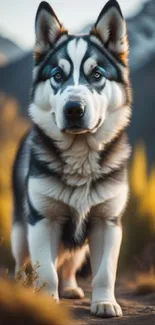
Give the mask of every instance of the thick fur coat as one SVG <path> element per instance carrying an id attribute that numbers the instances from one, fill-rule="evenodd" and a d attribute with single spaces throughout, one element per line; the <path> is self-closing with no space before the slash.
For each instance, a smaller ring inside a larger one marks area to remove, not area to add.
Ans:
<path id="1" fill-rule="evenodd" d="M 121 217 L 125 208 L 128 197 L 128 187 L 127 164 L 130 153 L 130 148 L 125 131 L 129 121 L 131 112 L 131 95 L 128 71 L 128 46 L 126 25 L 117 1 L 110 0 L 103 9 L 89 34 L 83 35 L 71 35 L 63 28 L 54 12 L 46 2 L 42 2 L 38 9 L 36 17 L 36 42 L 34 50 L 34 59 L 33 82 L 29 114 L 33 123 L 32 128 L 22 141 L 15 161 L 13 173 L 14 203 L 14 208 L 12 234 L 12 251 L 16 261 L 16 271 L 23 263 L 29 253 L 32 264 L 40 261 L 40 280 L 48 283 L 48 292 L 58 298 L 58 284 L 60 289 L 59 294 L 64 297 L 75 298 L 80 298 L 84 296 L 83 290 L 77 286 L 76 273 L 81 266 L 89 250 L 93 275 L 91 312 L 103 317 L 118 316 L 122 314 L 121 309 L 115 299 L 114 288 L 118 256 L 122 238 Z"/>

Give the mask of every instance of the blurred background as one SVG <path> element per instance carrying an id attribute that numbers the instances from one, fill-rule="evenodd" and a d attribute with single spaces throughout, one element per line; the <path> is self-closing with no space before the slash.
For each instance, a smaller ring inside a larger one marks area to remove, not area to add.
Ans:
<path id="1" fill-rule="evenodd" d="M 131 74 L 131 81 L 133 89 L 133 108 L 132 121 L 128 130 L 129 139 L 133 149 L 132 159 L 129 164 L 129 177 L 131 192 L 128 207 L 123 218 L 124 230 L 124 236 L 119 266 L 120 274 L 131 269 L 147 272 L 153 269 L 155 265 L 155 20 L 155 1 L 128 0 L 119 0 L 121 7 L 127 21 L 130 49 L 129 61 Z M 12 205 L 11 188 L 11 169 L 17 147 L 20 139 L 30 125 L 27 115 L 27 110 L 29 102 L 29 92 L 31 85 L 33 60 L 32 59 L 32 52 L 34 41 L 34 19 L 37 7 L 40 1 L 36 0 L 27 1 L 21 0 L 0 0 L 0 236 L 1 240 L 0 251 L 0 267 L 12 269 L 13 265 L 10 250 L 10 229 Z M 87 31 L 95 20 L 106 1 L 98 0 L 89 2 L 80 0 L 76 3 L 70 0 L 56 1 L 49 0 L 59 18 L 71 32 Z"/>

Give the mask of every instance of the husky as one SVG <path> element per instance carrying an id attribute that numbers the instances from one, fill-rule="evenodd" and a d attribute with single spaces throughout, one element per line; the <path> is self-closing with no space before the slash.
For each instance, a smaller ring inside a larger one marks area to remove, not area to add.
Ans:
<path id="1" fill-rule="evenodd" d="M 16 263 L 16 271 L 21 267 L 28 255 L 33 266 L 37 261 L 41 264 L 38 270 L 40 284 L 46 281 L 48 293 L 58 301 L 59 297 L 71 298 L 84 298 L 84 292 L 77 284 L 76 273 L 82 266 L 88 254 L 90 254 L 92 273 L 92 292 L 91 313 L 101 317 L 122 316 L 122 311 L 115 298 L 115 283 L 117 264 L 122 237 L 121 219 L 128 199 L 128 180 L 127 167 L 130 150 L 125 130 L 130 120 L 131 110 L 131 95 L 128 64 L 128 44 L 126 24 L 117 0 L 110 0 L 102 10 L 97 20 L 88 34 L 72 35 L 63 27 L 50 5 L 46 2 L 41 2 L 36 15 L 35 26 L 36 40 L 34 50 L 34 63 L 32 89 L 29 110 L 29 114 L 32 121 L 32 127 L 22 140 L 16 156 L 13 172 L 13 188 L 14 208 L 11 238 L 13 255 Z"/>

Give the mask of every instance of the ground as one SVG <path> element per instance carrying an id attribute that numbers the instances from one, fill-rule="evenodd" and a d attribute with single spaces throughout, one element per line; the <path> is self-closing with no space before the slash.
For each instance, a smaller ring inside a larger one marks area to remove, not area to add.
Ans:
<path id="1" fill-rule="evenodd" d="M 85 289 L 85 298 L 81 300 L 67 300 L 65 301 L 73 314 L 74 319 L 78 320 L 78 325 L 106 325 L 110 324 L 115 325 L 115 324 L 124 325 L 151 325 L 155 324 L 155 292 L 151 294 L 143 295 L 138 296 L 134 294 L 134 287 L 122 279 L 116 286 L 116 295 L 117 299 L 123 310 L 123 317 L 119 318 L 115 318 L 105 319 L 97 318 L 91 315 L 90 314 L 90 298 L 91 294 L 90 281 L 81 282 L 81 286 Z"/>

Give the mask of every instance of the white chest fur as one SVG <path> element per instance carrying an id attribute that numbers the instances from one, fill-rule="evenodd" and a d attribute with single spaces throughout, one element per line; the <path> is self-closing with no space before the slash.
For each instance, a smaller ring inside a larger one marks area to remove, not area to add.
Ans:
<path id="1" fill-rule="evenodd" d="M 93 207 L 104 202 L 118 196 L 126 180 L 123 172 L 120 176 L 115 178 L 114 176 L 105 178 L 106 168 L 99 163 L 100 155 L 99 151 L 90 148 L 86 140 L 83 136 L 78 136 L 69 148 L 61 152 L 62 161 L 56 161 L 53 155 L 50 159 L 50 154 L 45 153 L 42 155 L 50 161 L 50 166 L 59 172 L 59 174 L 48 176 L 35 177 L 31 176 L 28 185 L 28 190 L 31 202 L 36 209 L 45 215 L 51 216 L 55 212 L 53 209 L 57 210 L 57 214 L 61 217 L 65 216 L 68 212 L 74 214 L 80 222 L 85 219 L 92 207 Z M 117 162 L 120 157 L 120 153 L 116 151 L 116 152 L 112 160 L 113 161 Z M 107 164 L 111 163 L 109 160 Z M 41 150 L 40 152 L 40 158 L 41 156 Z"/>
<path id="2" fill-rule="evenodd" d="M 66 150 L 62 155 L 64 161 L 63 172 L 63 176 L 66 183 L 67 184 L 73 186 L 78 187 L 85 184 L 85 185 L 96 179 L 101 175 L 102 171 L 99 164 L 99 154 L 97 151 L 90 149 L 87 143 L 85 138 L 82 135 L 81 137 L 77 137 L 74 142 L 70 149 Z"/>

